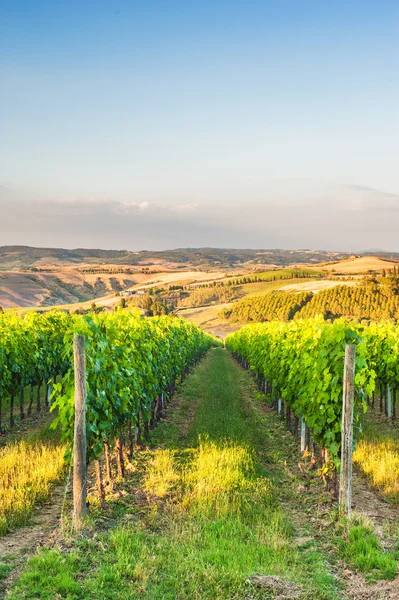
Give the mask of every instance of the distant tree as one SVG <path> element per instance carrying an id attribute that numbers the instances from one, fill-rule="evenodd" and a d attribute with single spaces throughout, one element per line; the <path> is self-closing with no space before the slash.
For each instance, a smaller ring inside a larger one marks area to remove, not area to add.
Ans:
<path id="1" fill-rule="evenodd" d="M 126 298 L 122 297 L 120 301 L 119 305 L 121 309 L 125 309 L 126 307 Z"/>

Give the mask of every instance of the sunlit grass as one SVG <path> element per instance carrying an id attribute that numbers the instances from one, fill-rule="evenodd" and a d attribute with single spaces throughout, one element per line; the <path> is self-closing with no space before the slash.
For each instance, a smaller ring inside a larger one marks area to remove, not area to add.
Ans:
<path id="1" fill-rule="evenodd" d="M 50 493 L 50 485 L 61 478 L 64 468 L 64 446 L 50 444 L 38 441 L 26 442 L 22 441 L 10 444 L 0 450 L 0 535 L 4 535 L 10 528 L 28 523 L 36 504 L 47 499 Z"/>
<path id="2" fill-rule="evenodd" d="M 358 442 L 357 447 L 353 455 L 353 460 L 371 480 L 374 486 L 378 488 L 388 497 L 393 501 L 399 502 L 399 443 L 393 440 L 371 440 L 363 439 Z"/>
<path id="3" fill-rule="evenodd" d="M 219 516 L 233 513 L 237 515 L 250 512 L 260 503 L 263 511 L 271 502 L 271 483 L 264 477 L 256 477 L 254 455 L 250 449 L 235 442 L 213 442 L 207 439 L 201 439 L 198 447 L 184 451 L 185 460 L 180 460 L 175 452 L 168 449 L 155 450 L 148 465 L 145 480 L 145 489 L 149 497 L 164 498 L 172 495 L 175 506 L 194 514 L 210 514 Z"/>
<path id="4" fill-rule="evenodd" d="M 154 496 L 158 498 L 163 498 L 168 495 L 171 491 L 181 479 L 181 477 L 177 471 L 175 460 L 175 452 L 169 449 L 161 449 L 152 453 L 152 457 L 149 461 L 146 476 L 144 480 L 144 488 L 149 497 Z"/>
<path id="5" fill-rule="evenodd" d="M 233 442 L 218 443 L 202 440 L 195 452 L 192 460 L 184 475 L 185 491 L 182 504 L 200 513 L 212 513 L 218 515 L 233 513 L 237 515 L 248 514 L 248 506 L 253 511 L 261 499 L 264 509 L 270 502 L 270 482 L 265 478 L 256 478 L 255 473 L 254 454 L 248 448 Z"/>
<path id="6" fill-rule="evenodd" d="M 383 549 L 374 530 L 372 523 L 360 515 L 355 515 L 346 525 L 346 531 L 341 538 L 339 542 L 344 557 L 354 568 L 366 574 L 366 578 L 371 581 L 380 579 L 385 580 L 389 580 L 394 578 L 397 572 L 397 565 L 398 553 L 386 552 Z"/>

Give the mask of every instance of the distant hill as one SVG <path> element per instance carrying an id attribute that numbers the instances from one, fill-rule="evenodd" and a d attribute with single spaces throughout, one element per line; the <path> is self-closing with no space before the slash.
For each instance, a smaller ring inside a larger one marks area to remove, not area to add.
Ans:
<path id="1" fill-rule="evenodd" d="M 349 253 L 306 250 L 290 250 L 276 249 L 266 250 L 238 249 L 196 248 L 179 249 L 160 251 L 148 251 L 144 250 L 139 252 L 92 249 L 85 249 L 37 248 L 26 246 L 1 246 L 0 251 L 0 269 L 5 270 L 19 269 L 52 265 L 53 266 L 71 266 L 79 264 L 108 264 L 137 266 L 166 263 L 172 263 L 179 267 L 186 266 L 214 267 L 226 267 L 248 263 L 280 266 L 337 261 L 349 257 Z"/>
<path id="2" fill-rule="evenodd" d="M 348 259 L 336 262 L 332 262 L 325 265 L 323 269 L 337 274 L 346 275 L 377 272 L 377 273 L 398 267 L 397 259 L 392 261 L 392 254 L 387 257 L 382 257 L 380 252 L 378 255 L 370 255 L 353 258 Z"/>
<path id="3" fill-rule="evenodd" d="M 162 281 L 166 284 L 178 281 L 183 284 L 188 281 L 196 283 L 214 278 L 241 276 L 258 276 L 258 272 L 264 272 L 260 279 L 265 279 L 265 271 L 272 269 L 275 277 L 276 270 L 289 267 L 305 267 L 307 273 L 311 270 L 322 270 L 326 274 L 351 276 L 355 275 L 387 272 L 398 264 L 392 261 L 399 258 L 399 254 L 377 253 L 373 256 L 354 256 L 347 253 L 307 250 L 292 250 L 274 249 L 270 250 L 193 248 L 158 251 L 142 251 L 138 252 L 92 249 L 37 248 L 26 246 L 2 246 L 0 250 L 0 305 L 4 308 L 38 306 L 42 307 L 63 304 L 74 304 L 97 299 L 102 300 L 115 293 L 127 290 L 136 285 L 152 285 Z"/>

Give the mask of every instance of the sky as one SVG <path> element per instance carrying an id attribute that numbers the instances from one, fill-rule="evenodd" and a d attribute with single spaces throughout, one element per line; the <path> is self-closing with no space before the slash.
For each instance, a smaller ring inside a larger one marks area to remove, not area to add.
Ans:
<path id="1" fill-rule="evenodd" d="M 243 0 L 204 0 L 197 2 L 166 0 L 0 0 L 0 244 L 23 244 L 39 246 L 94 247 L 136 250 L 197 246 L 273 248 L 306 248 L 357 251 L 371 249 L 399 250 L 399 2 L 395 1 Z"/>

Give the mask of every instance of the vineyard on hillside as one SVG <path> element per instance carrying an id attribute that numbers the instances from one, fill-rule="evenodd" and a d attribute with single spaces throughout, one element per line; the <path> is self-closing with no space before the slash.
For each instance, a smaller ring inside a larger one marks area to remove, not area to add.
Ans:
<path id="1" fill-rule="evenodd" d="M 390 320 L 397 321 L 399 317 L 399 285 L 396 280 L 388 284 L 379 284 L 371 282 L 367 285 L 355 286 L 337 286 L 314 294 L 310 301 L 294 316 L 298 318 L 305 318 L 314 317 L 321 314 L 326 318 L 331 319 L 342 317 L 373 320 Z"/>
<path id="2" fill-rule="evenodd" d="M 11 313 L 0 313 L 0 432 L 3 426 L 3 413 L 5 409 L 9 409 L 9 426 L 13 428 L 15 420 L 15 412 L 18 411 L 21 421 L 35 408 L 39 413 L 41 409 L 41 388 L 44 383 L 47 387 L 45 398 L 47 408 L 49 403 L 48 385 L 50 380 L 65 373 L 69 365 L 64 356 L 64 335 L 76 319 L 68 313 L 59 311 L 52 311 L 43 315 L 33 312 L 22 317 Z M 26 389 L 30 388 L 28 407 L 26 405 Z"/>
<path id="3" fill-rule="evenodd" d="M 324 319 L 332 320 L 343 317 L 351 319 L 364 320 L 389 320 L 396 322 L 399 318 L 399 286 L 395 280 L 384 284 L 371 282 L 366 285 L 353 286 L 339 285 L 316 293 L 308 292 L 295 292 L 273 291 L 266 294 L 242 299 L 220 313 L 221 317 L 235 321 L 246 322 L 250 321 L 257 322 L 268 321 L 277 319 L 287 321 L 294 319 L 312 318 L 321 315 Z"/>
<path id="4" fill-rule="evenodd" d="M 269 293 L 262 296 L 245 298 L 234 304 L 229 308 L 223 309 L 220 313 L 222 317 L 238 321 L 264 321 L 279 320 L 286 321 L 291 320 L 298 311 L 310 301 L 312 294 L 308 292 L 303 292 L 296 294 L 288 294 L 280 290 L 279 292 Z"/>
<path id="5" fill-rule="evenodd" d="M 333 323 L 326 323 L 320 318 L 285 323 L 277 322 L 248 325 L 226 339 L 226 347 L 254 371 L 263 380 L 267 380 L 267 389 L 272 392 L 272 398 L 283 402 L 291 413 L 290 418 L 303 419 L 313 438 L 321 447 L 327 450 L 335 466 L 339 466 L 339 460 L 341 440 L 343 363 L 345 344 L 356 344 L 355 396 L 355 418 L 357 422 L 361 413 L 366 411 L 368 402 L 377 385 L 383 394 L 395 403 L 396 391 L 399 385 L 399 326 L 388 323 L 374 323 L 364 326 L 340 319 Z M 389 409 L 391 413 L 396 409 L 391 405 Z"/>

